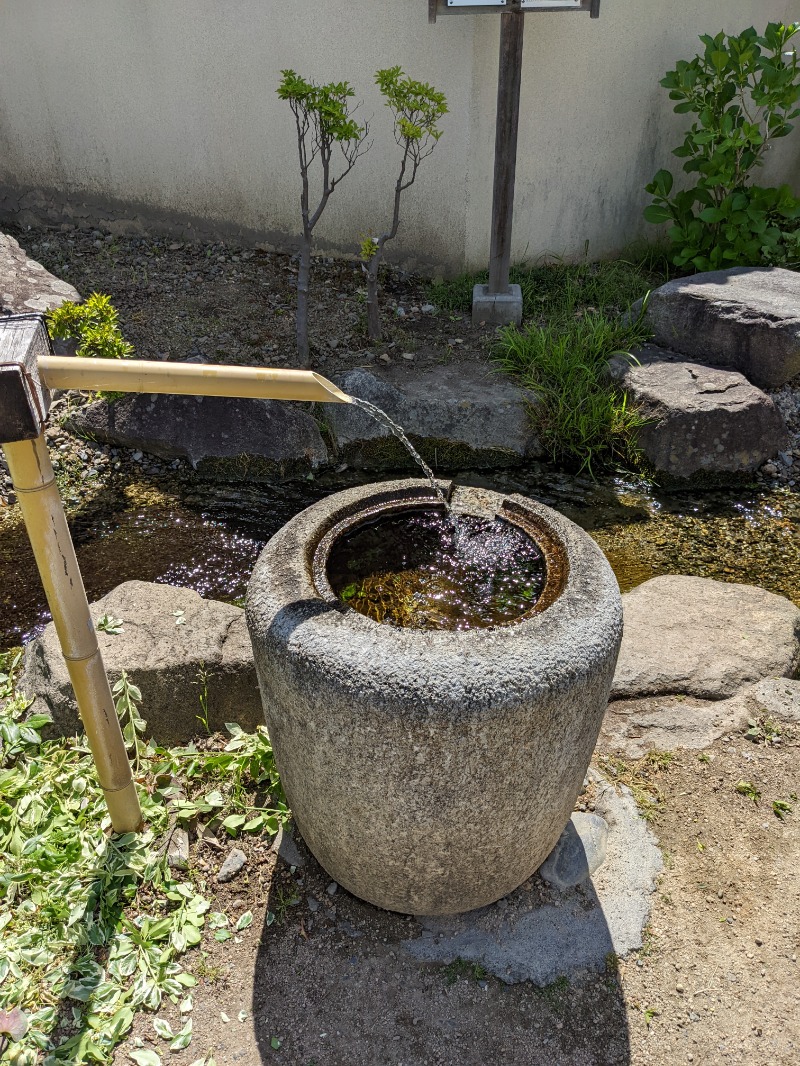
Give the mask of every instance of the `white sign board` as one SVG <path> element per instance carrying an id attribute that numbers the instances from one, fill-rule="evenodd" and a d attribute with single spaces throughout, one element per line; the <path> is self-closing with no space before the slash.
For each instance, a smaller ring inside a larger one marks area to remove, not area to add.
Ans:
<path id="1" fill-rule="evenodd" d="M 473 7 L 478 6 L 482 7 L 495 6 L 506 6 L 506 0 L 448 0 L 448 6 L 453 7 Z"/>
<path id="2" fill-rule="evenodd" d="M 571 8 L 580 9 L 582 5 L 582 0 L 521 0 L 521 7 L 524 9 L 549 8 Z"/>

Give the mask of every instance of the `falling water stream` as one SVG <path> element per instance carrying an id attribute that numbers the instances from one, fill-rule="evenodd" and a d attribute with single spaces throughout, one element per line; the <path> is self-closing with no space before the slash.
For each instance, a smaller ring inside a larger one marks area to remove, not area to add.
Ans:
<path id="1" fill-rule="evenodd" d="M 414 460 L 423 471 L 430 484 L 435 495 L 448 515 L 452 514 L 450 506 L 441 489 L 432 470 L 419 454 L 407 437 L 402 427 L 397 424 L 381 409 L 370 402 L 350 395 L 351 402 L 367 413 L 380 424 L 387 429 L 402 443 Z"/>

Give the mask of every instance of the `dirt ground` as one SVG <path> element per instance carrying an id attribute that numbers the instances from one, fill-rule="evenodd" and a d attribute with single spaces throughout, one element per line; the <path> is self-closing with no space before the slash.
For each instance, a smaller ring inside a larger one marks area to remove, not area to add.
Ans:
<path id="1" fill-rule="evenodd" d="M 220 244 L 185 244 L 155 237 L 113 237 L 98 230 L 21 230 L 10 227 L 8 231 L 28 253 L 59 278 L 75 286 L 83 297 L 96 290 L 108 294 L 120 314 L 120 326 L 138 358 L 172 360 L 203 357 L 206 361 L 265 366 L 297 366 L 294 311 L 296 303 L 297 259 L 287 254 Z M 312 368 L 328 376 L 356 366 L 389 365 L 413 372 L 416 368 L 467 358 L 485 359 L 494 331 L 488 327 L 473 327 L 468 313 L 436 311 L 430 302 L 426 280 L 393 268 L 384 272 L 381 293 L 383 341 L 372 346 L 366 338 L 366 311 L 363 273 L 359 262 L 317 257 L 312 268 L 309 317 Z"/>
<path id="2" fill-rule="evenodd" d="M 248 909 L 255 915 L 250 928 L 221 944 L 208 933 L 189 966 L 199 980 L 194 996 L 192 1046 L 167 1061 L 183 1066 L 213 1052 L 218 1066 L 256 1066 L 273 1062 L 296 1066 L 482 1066 L 492 1063 L 514 1066 L 664 1066 L 682 1063 L 796 1064 L 800 1059 L 800 1021 L 797 953 L 800 936 L 800 845 L 795 812 L 776 817 L 772 801 L 781 799 L 793 807 L 800 780 L 800 743 L 787 732 L 777 746 L 757 745 L 739 735 L 716 742 L 706 753 L 680 751 L 657 778 L 662 800 L 654 826 L 665 860 L 642 950 L 622 959 L 608 958 L 605 973 L 576 975 L 540 989 L 529 983 L 508 986 L 470 963 L 420 964 L 405 954 L 402 944 L 422 932 L 414 918 L 389 914 L 357 900 L 340 888 L 329 895 L 330 878 L 299 844 L 307 865 L 293 870 L 277 857 L 268 840 L 250 842 L 248 864 L 233 883 L 216 887 L 216 907 L 235 918 Z M 211 889 L 224 853 L 200 844 L 193 849 L 193 870 Z M 164 1052 L 147 1015 L 139 1017 L 134 1034 Z M 761 793 L 758 801 L 735 790 L 745 780 Z M 160 1012 L 179 1028 L 176 1007 Z M 124 1046 L 114 1061 L 120 1066 L 127 1060 Z M 536 877 L 526 889 L 536 891 Z"/>

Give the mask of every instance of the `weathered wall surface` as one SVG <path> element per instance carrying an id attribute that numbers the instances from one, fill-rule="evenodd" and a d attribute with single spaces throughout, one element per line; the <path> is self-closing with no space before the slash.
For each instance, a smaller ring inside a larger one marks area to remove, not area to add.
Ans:
<path id="1" fill-rule="evenodd" d="M 451 14 L 428 26 L 426 0 L 332 0 L 302 5 L 272 0 L 170 0 L 119 0 L 111 6 L 104 0 L 26 0 L 26 4 L 0 4 L 0 218 L 109 221 L 121 227 L 160 226 L 182 234 L 239 234 L 245 239 L 287 243 L 298 226 L 298 178 L 293 125 L 288 107 L 274 95 L 282 68 L 291 67 L 316 80 L 349 79 L 364 102 L 361 113 L 372 121 L 374 146 L 334 196 L 317 232 L 322 242 L 340 252 L 354 251 L 361 233 L 384 225 L 390 205 L 396 151 L 380 96 L 371 83 L 375 68 L 395 64 L 446 91 L 450 104 L 445 136 L 407 197 L 394 257 L 414 265 L 455 270 L 482 265 L 487 259 L 499 19 L 493 15 Z M 692 54 L 697 34 L 790 18 L 794 0 L 672 0 L 667 14 L 660 0 L 603 0 L 603 16 L 596 21 L 570 13 L 526 15 L 524 110 L 520 132 L 514 255 L 518 260 L 548 253 L 576 256 L 612 253 L 648 229 L 641 219 L 644 181 L 669 160 L 682 128 L 657 80 L 676 59 Z M 786 181 L 799 172 L 800 133 L 774 154 L 769 177 Z"/>
<path id="2" fill-rule="evenodd" d="M 649 198 L 643 187 L 663 166 L 679 174 L 681 162 L 670 151 L 681 142 L 690 116 L 675 115 L 667 92 L 658 82 L 677 60 L 694 56 L 701 46 L 697 38 L 700 33 L 739 32 L 752 24 L 761 29 L 769 22 L 800 18 L 797 0 L 634 0 L 602 0 L 600 19 L 549 12 L 526 18 L 522 95 L 526 109 L 520 121 L 513 258 L 532 258 L 545 253 L 581 256 L 588 241 L 589 255 L 595 259 L 616 251 L 640 235 L 655 232 L 641 217 Z M 472 143 L 484 146 L 491 142 L 494 120 L 496 54 L 500 31 L 490 22 L 491 33 L 475 34 Z M 483 190 L 490 189 L 492 154 L 485 149 L 476 155 L 471 173 L 465 256 L 468 262 L 481 262 L 488 244 L 490 216 L 482 201 Z M 776 150 L 762 180 L 778 183 L 793 180 L 800 192 L 800 128 Z"/>

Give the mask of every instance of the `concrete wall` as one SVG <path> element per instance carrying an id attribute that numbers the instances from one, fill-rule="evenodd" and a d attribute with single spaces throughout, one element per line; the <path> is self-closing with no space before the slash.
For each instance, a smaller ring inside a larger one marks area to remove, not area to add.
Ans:
<path id="1" fill-rule="evenodd" d="M 388 214 L 397 152 L 372 75 L 376 68 L 400 63 L 406 71 L 445 90 L 450 104 L 445 135 L 406 199 L 394 258 L 413 265 L 453 270 L 484 265 L 487 260 L 499 18 L 460 12 L 427 25 L 427 0 L 234 0 L 70 0 L 22 0 L 0 5 L 0 218 L 116 220 L 117 226 L 160 225 L 176 233 L 227 234 L 284 245 L 298 229 L 298 172 L 290 109 L 274 95 L 282 68 L 291 67 L 316 80 L 349 79 L 365 102 L 360 113 L 372 119 L 374 146 L 334 196 L 317 232 L 324 245 L 346 253 L 355 249 L 360 233 L 383 226 Z M 526 15 L 525 65 L 517 185 L 514 257 L 532 259 L 544 253 L 571 256 L 609 254 L 650 229 L 641 219 L 644 183 L 670 159 L 685 119 L 675 116 L 658 80 L 676 59 L 694 54 L 697 34 L 791 18 L 794 0 L 656 0 L 604 0 L 601 19 L 568 13 Z M 800 131 L 776 152 L 768 177 L 787 181 L 799 172 Z"/>

